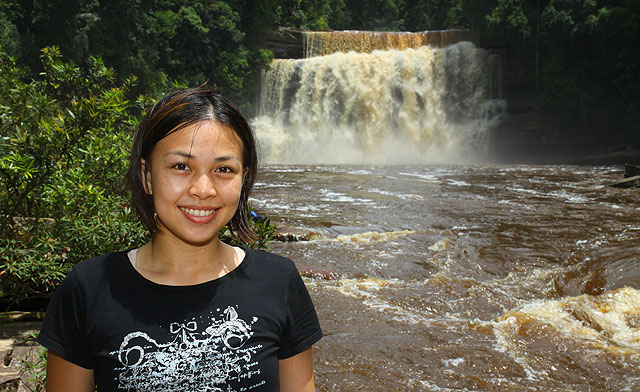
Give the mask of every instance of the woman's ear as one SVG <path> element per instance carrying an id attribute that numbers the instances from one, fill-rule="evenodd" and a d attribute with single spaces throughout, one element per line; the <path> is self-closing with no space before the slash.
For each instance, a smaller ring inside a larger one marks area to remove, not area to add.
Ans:
<path id="1" fill-rule="evenodd" d="M 249 168 L 244 168 L 243 171 L 242 175 L 242 179 L 243 189 L 244 187 L 245 181 L 246 181 L 249 170 Z"/>
<path id="2" fill-rule="evenodd" d="M 146 194 L 151 195 L 152 195 L 152 191 L 151 180 L 150 170 L 147 169 L 147 165 L 146 160 L 142 159 L 140 160 L 141 166 L 141 173 L 142 185 L 144 190 Z"/>

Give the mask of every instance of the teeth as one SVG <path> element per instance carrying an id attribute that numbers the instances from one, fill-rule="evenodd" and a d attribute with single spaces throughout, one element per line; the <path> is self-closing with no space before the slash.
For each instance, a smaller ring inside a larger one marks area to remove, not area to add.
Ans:
<path id="1" fill-rule="evenodd" d="M 215 212 L 215 210 L 200 210 L 185 208 L 180 207 L 183 211 L 189 214 L 194 216 L 201 217 L 209 216 Z"/>

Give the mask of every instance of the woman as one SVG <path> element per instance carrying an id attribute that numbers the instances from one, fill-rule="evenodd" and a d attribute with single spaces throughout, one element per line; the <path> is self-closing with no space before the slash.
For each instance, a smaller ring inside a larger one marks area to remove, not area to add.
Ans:
<path id="1" fill-rule="evenodd" d="M 151 234 L 151 241 L 138 249 L 99 256 L 76 265 L 57 290 L 50 304 L 38 341 L 49 350 L 47 369 L 47 391 L 93 391 L 97 384 L 99 391 L 179 392 L 224 391 L 315 391 L 311 346 L 321 338 L 322 334 L 312 302 L 295 266 L 290 260 L 268 253 L 225 244 L 218 237 L 219 230 L 228 223 L 235 235 L 245 240 L 255 238 L 247 219 L 247 201 L 257 170 L 256 149 L 251 129 L 238 111 L 229 101 L 204 87 L 176 91 L 164 97 L 143 118 L 135 136 L 128 177 L 137 214 Z"/>

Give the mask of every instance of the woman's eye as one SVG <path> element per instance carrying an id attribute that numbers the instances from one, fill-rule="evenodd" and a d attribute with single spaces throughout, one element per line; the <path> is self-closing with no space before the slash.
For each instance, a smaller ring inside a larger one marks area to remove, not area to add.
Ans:
<path id="1" fill-rule="evenodd" d="M 187 164 L 182 163 L 178 163 L 174 165 L 173 164 L 173 168 L 180 171 L 188 170 L 189 168 Z"/>
<path id="2" fill-rule="evenodd" d="M 217 169 L 218 172 L 228 174 L 233 173 L 233 169 L 229 167 L 224 167 L 224 166 Z"/>

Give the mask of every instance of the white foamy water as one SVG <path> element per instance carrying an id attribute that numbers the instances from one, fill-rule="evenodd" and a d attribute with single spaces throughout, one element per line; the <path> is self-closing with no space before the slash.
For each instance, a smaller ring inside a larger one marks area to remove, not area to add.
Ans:
<path id="1" fill-rule="evenodd" d="M 370 53 L 338 53 L 299 60 L 275 60 L 263 79 L 259 116 L 252 121 L 261 149 L 263 161 L 271 163 L 404 163 L 470 162 L 484 157 L 487 131 L 500 116 L 504 103 L 491 97 L 491 81 L 497 71 L 491 67 L 490 54 L 467 41 L 441 49 L 424 46 L 416 49 L 377 51 Z"/>

